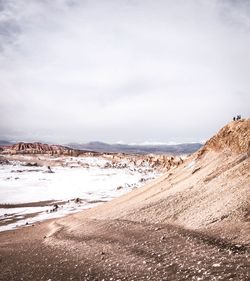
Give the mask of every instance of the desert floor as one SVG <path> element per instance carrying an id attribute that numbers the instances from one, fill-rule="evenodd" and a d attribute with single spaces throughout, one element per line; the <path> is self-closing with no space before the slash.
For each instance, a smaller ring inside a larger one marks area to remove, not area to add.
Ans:
<path id="1" fill-rule="evenodd" d="M 234 245 L 221 240 L 210 237 L 203 234 L 182 229 L 175 226 L 155 224 L 139 223 L 123 220 L 89 220 L 77 221 L 77 215 L 55 221 L 48 221 L 18 230 L 0 233 L 0 280 L 113 280 L 250 280 L 249 248 L 242 245 Z M 75 231 L 72 227 L 72 219 L 75 224 Z"/>

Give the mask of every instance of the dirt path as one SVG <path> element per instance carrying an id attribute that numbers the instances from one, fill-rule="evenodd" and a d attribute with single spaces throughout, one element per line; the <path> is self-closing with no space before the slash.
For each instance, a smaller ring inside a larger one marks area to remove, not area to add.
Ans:
<path id="1" fill-rule="evenodd" d="M 137 223 L 128 221 L 117 220 L 109 221 L 85 220 L 72 225 L 47 222 L 36 226 L 12 232 L 0 233 L 0 280 L 87 280 L 91 281 L 98 280 L 208 280 L 250 280 L 250 249 L 245 246 L 228 244 L 224 241 L 212 239 L 203 235 L 177 228 L 173 226 Z"/>

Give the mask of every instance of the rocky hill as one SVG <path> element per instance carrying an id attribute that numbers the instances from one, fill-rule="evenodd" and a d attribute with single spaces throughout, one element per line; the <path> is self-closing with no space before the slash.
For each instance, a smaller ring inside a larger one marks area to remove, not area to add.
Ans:
<path id="1" fill-rule="evenodd" d="M 33 143 L 28 143 L 20 142 L 15 144 L 2 147 L 2 153 L 5 154 L 40 154 L 61 155 L 71 155 L 69 156 L 77 155 L 81 152 L 78 151 L 64 146 L 57 145 L 53 145 L 45 144 L 37 142 Z"/>
<path id="2" fill-rule="evenodd" d="M 249 131 L 250 123 L 250 119 L 245 119 L 247 120 L 242 120 L 234 121 L 230 123 L 224 127 L 214 136 L 206 142 L 203 148 L 199 150 L 199 155 L 201 155 L 208 151 L 214 151 L 221 152 L 226 150 L 230 153 L 240 154 L 246 152 L 250 153 L 250 129 Z"/>

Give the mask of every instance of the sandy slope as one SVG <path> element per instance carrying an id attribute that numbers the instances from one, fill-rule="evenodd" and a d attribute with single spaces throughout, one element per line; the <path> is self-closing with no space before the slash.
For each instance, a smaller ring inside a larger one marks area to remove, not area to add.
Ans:
<path id="1" fill-rule="evenodd" d="M 169 223 L 192 229 L 205 230 L 206 232 L 215 231 L 223 237 L 250 244 L 250 148 L 249 144 L 250 140 L 250 119 L 233 122 L 226 126 L 215 136 L 207 142 L 203 148 L 178 167 L 170 170 L 163 176 L 153 183 L 106 204 L 82 214 L 76 215 L 80 220 L 86 217 L 97 219 L 122 219 L 131 220 L 139 222 L 158 223 Z"/>
<path id="2" fill-rule="evenodd" d="M 250 119 L 229 123 L 200 150 L 178 167 L 173 168 L 153 183 L 93 209 L 52 222 L 46 222 L 26 229 L 0 234 L 0 273 L 3 280 L 58 280 L 246 280 L 250 280 L 250 202 L 250 174 L 249 148 L 250 134 Z"/>

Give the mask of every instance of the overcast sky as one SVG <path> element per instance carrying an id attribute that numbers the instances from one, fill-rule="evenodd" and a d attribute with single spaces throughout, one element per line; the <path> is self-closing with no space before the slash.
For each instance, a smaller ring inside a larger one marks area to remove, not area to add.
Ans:
<path id="1" fill-rule="evenodd" d="M 87 142 L 93 140 L 112 142 L 122 141 L 127 143 L 156 142 L 190 142 L 204 140 L 212 135 L 235 115 L 250 117 L 250 1 L 234 0 L 74 0 L 0 0 L 0 139 L 56 142 L 60 143 L 73 142 Z"/>

